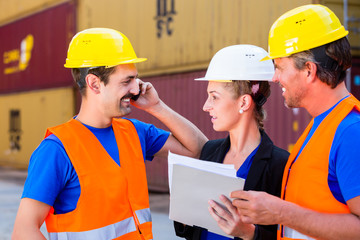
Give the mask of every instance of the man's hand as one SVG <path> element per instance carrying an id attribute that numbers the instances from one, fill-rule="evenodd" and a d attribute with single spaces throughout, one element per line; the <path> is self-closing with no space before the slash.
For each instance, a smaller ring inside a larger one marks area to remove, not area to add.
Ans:
<path id="1" fill-rule="evenodd" d="M 156 110 L 156 107 L 161 104 L 160 103 L 161 101 L 156 90 L 150 82 L 143 82 L 142 80 L 138 79 L 137 78 L 138 85 L 139 83 L 140 94 L 139 98 L 135 101 L 132 100 L 131 103 L 136 107 L 145 111 L 147 111 Z"/>
<path id="2" fill-rule="evenodd" d="M 230 194 L 230 198 L 235 198 L 232 203 L 237 209 L 240 214 L 241 212 L 241 220 L 246 223 L 258 224 L 265 225 L 270 225 L 277 224 L 281 222 L 281 212 L 283 205 L 286 202 L 275 196 L 268 194 L 264 192 L 250 191 L 241 191 L 235 191 Z"/>
<path id="3" fill-rule="evenodd" d="M 151 83 L 142 81 L 137 79 L 140 91 L 140 96 L 136 101 L 132 100 L 131 103 L 136 107 L 147 112 L 162 122 L 167 127 L 168 127 L 171 133 L 169 137 L 163 146 L 155 155 L 157 157 L 167 157 L 169 151 L 182 155 L 196 158 L 200 156 L 200 153 L 203 146 L 208 139 L 194 124 L 176 112 L 164 103 L 159 97 L 157 92 Z"/>

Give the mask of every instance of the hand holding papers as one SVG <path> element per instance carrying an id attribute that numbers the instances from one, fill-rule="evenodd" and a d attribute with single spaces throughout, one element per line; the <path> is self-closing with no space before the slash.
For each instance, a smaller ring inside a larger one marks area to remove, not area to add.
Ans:
<path id="1" fill-rule="evenodd" d="M 245 180 L 236 177 L 236 171 L 233 165 L 229 165 L 210 162 L 200 160 L 169 153 L 168 159 L 170 196 L 170 219 L 192 226 L 195 225 L 205 228 L 212 232 L 227 236 L 218 226 L 216 222 L 211 216 L 208 210 L 208 200 L 212 199 L 218 201 L 220 195 L 229 196 L 231 191 L 243 189 Z"/>

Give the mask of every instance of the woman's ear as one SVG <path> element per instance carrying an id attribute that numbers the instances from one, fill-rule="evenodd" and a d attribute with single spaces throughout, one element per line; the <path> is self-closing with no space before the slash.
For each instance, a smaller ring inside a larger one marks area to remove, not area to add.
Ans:
<path id="1" fill-rule="evenodd" d="M 100 93 L 100 80 L 96 75 L 92 74 L 88 74 L 85 79 L 86 79 L 87 87 L 88 85 L 89 90 L 95 93 L 96 94 Z"/>
<path id="2" fill-rule="evenodd" d="M 243 112 L 247 111 L 250 108 L 253 101 L 252 102 L 252 98 L 249 94 L 245 94 L 239 97 L 239 111 L 242 110 L 243 110 Z"/>

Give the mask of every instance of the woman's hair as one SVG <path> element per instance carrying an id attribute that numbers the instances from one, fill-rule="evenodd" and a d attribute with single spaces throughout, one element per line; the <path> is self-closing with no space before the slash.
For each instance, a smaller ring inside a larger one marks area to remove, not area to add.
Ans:
<path id="1" fill-rule="evenodd" d="M 89 74 L 93 74 L 100 78 L 101 81 L 104 82 L 104 85 L 107 85 L 109 81 L 109 76 L 115 71 L 115 67 L 113 67 L 107 68 L 103 66 L 101 67 L 91 68 L 86 72 Z M 81 95 L 84 96 L 86 91 L 85 92 L 86 87 L 85 76 L 81 76 L 81 72 L 80 68 L 73 68 L 72 70 L 72 74 L 73 78 L 79 89 Z"/>
<path id="2" fill-rule="evenodd" d="M 245 94 L 247 94 L 251 96 L 256 106 L 255 105 L 254 111 L 254 115 L 260 130 L 264 130 L 264 126 L 263 122 L 266 117 L 266 113 L 262 106 L 270 95 L 271 91 L 270 89 L 270 85 L 268 81 L 249 81 L 237 80 L 233 80 L 233 81 L 225 84 L 225 88 L 229 88 L 234 94 L 234 98 L 236 99 Z"/>

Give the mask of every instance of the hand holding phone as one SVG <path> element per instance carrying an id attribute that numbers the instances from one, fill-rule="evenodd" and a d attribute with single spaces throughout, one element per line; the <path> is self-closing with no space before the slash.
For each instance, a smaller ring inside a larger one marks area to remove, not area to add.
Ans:
<path id="1" fill-rule="evenodd" d="M 134 101 L 135 101 L 140 97 L 141 91 L 140 89 L 138 94 L 133 96 L 133 97 L 130 98 Z"/>

